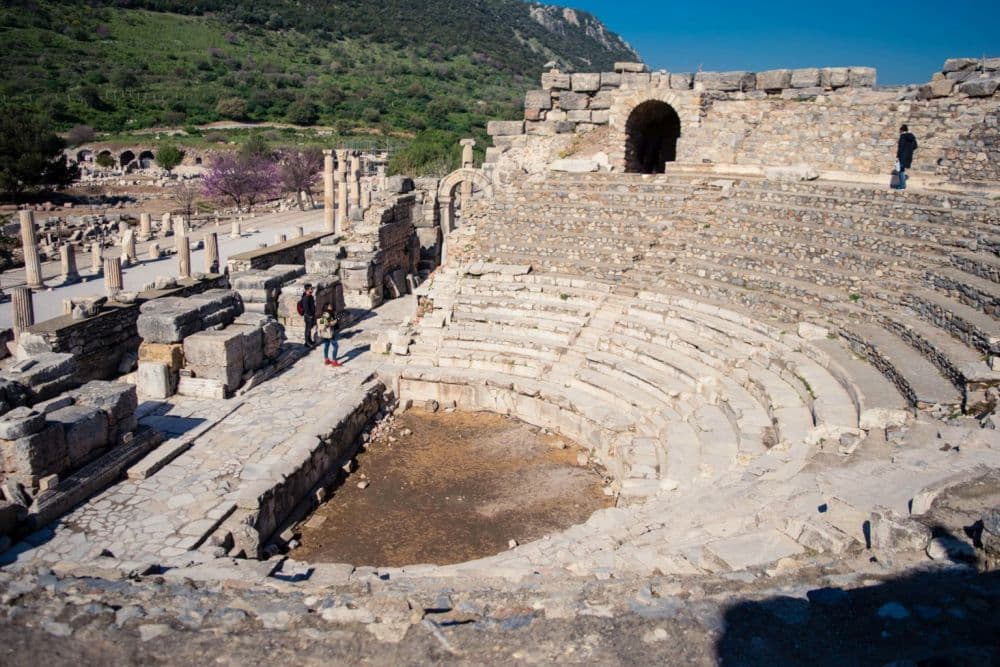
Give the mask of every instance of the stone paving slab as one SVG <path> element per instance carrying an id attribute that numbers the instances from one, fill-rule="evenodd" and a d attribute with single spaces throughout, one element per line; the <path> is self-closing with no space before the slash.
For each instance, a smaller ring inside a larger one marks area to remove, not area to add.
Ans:
<path id="1" fill-rule="evenodd" d="M 117 560 L 166 563 L 197 547 L 234 511 L 242 488 L 253 481 L 255 469 L 266 470 L 278 464 L 298 430 L 313 425 L 327 414 L 343 411 L 366 395 L 362 385 L 386 359 L 367 350 L 381 329 L 394 327 L 413 309 L 409 299 L 399 299 L 345 332 L 340 354 L 349 359 L 340 370 L 323 365 L 320 349 L 314 350 L 282 374 L 245 395 L 238 401 L 212 401 L 177 396 L 157 407 L 144 406 L 142 424 L 166 429 L 174 438 L 134 467 L 127 480 L 116 484 L 67 515 L 40 540 L 38 547 L 19 555 L 18 560 L 36 559 L 42 562 L 79 561 L 109 553 Z"/>

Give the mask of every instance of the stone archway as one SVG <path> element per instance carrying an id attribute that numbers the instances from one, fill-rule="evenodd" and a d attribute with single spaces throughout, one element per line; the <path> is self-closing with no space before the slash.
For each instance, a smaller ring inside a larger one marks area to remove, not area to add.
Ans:
<path id="1" fill-rule="evenodd" d="M 119 156 L 119 165 L 123 168 L 127 167 L 130 164 L 136 159 L 135 153 L 130 150 L 124 150 Z"/>
<path id="2" fill-rule="evenodd" d="M 476 187 L 488 199 L 493 200 L 493 186 L 491 181 L 485 176 L 481 170 L 469 168 L 462 168 L 451 173 L 442 180 L 438 188 L 437 201 L 442 236 L 441 253 L 441 266 L 447 262 L 447 238 L 453 226 L 454 214 L 454 198 L 456 189 L 460 186 L 466 186 L 462 188 L 470 197 Z"/>
<path id="3" fill-rule="evenodd" d="M 676 110 L 668 103 L 657 100 L 649 100 L 636 106 L 631 112 L 625 126 L 626 139 L 625 152 L 626 171 L 630 173 L 655 174 L 665 172 L 666 163 L 677 160 L 677 144 L 681 134 L 681 120 Z"/>
<path id="4" fill-rule="evenodd" d="M 155 161 L 155 156 L 152 150 L 143 150 L 138 156 L 140 167 L 144 169 L 148 169 L 152 167 Z"/>

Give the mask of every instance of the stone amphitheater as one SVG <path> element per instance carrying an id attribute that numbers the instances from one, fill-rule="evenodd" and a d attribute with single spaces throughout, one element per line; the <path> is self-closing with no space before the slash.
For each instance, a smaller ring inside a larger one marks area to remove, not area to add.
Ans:
<path id="1" fill-rule="evenodd" d="M 579 442 L 607 472 L 617 502 L 576 527 L 474 562 L 390 568 L 303 563 L 278 555 L 258 560 L 234 557 L 242 537 L 231 516 L 229 540 L 179 542 L 158 558 L 124 543 L 97 554 L 92 540 L 56 532 L 29 543 L 1 573 L 9 656 L 28 656 L 29 639 L 45 636 L 66 663 L 78 645 L 89 657 L 187 662 L 226 636 L 225 662 L 262 656 L 281 659 L 393 662 L 533 662 L 751 664 L 997 664 L 999 583 L 992 572 L 1000 556 L 1000 416 L 1000 101 L 996 60 L 954 59 L 926 84 L 895 92 L 876 89 L 873 69 L 851 68 L 684 74 L 649 73 L 642 64 L 621 63 L 609 74 L 543 74 L 541 89 L 527 93 L 524 120 L 490 123 L 494 143 L 481 170 L 468 165 L 443 181 L 434 201 L 441 263 L 415 291 L 416 308 L 401 324 L 388 303 L 363 335 L 372 347 L 345 379 L 374 400 L 372 373 L 384 384 L 387 411 L 428 404 L 511 415 Z M 921 142 L 906 191 L 888 189 L 899 126 L 906 122 Z M 68 517 L 116 542 L 116 520 L 93 503 Z M 295 382 L 308 390 L 308 378 L 298 371 L 264 394 L 248 396 L 256 416 Z M 250 459 L 258 481 L 275 457 Z M 210 445 L 187 468 L 212 467 Z"/>

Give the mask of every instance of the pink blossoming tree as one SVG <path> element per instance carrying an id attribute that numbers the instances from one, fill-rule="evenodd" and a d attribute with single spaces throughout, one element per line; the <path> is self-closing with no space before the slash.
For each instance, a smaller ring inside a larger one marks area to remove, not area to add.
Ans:
<path id="1" fill-rule="evenodd" d="M 271 160 L 261 156 L 249 155 L 225 155 L 215 160 L 204 179 L 204 194 L 213 199 L 232 203 L 240 211 L 249 212 L 256 203 L 275 198 L 281 194 L 281 181 L 277 165 Z"/>

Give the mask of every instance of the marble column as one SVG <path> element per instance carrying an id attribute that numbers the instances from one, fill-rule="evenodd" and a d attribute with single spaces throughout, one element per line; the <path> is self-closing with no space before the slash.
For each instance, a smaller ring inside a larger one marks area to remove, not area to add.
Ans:
<path id="1" fill-rule="evenodd" d="M 462 148 L 462 169 L 470 169 L 474 168 L 474 153 L 473 149 L 476 144 L 475 139 L 464 139 L 460 141 Z M 467 206 L 472 197 L 473 183 L 470 179 L 464 179 L 461 185 L 462 206 Z"/>
<path id="2" fill-rule="evenodd" d="M 13 326 L 15 339 L 19 337 L 21 332 L 34 324 L 33 293 L 29 287 L 23 286 L 10 288 L 12 309 L 13 313 Z"/>
<path id="3" fill-rule="evenodd" d="M 37 237 L 33 211 L 19 211 L 22 244 L 25 268 L 25 281 L 27 286 L 33 289 L 39 289 L 44 287 L 40 258 L 37 245 Z"/>
<path id="4" fill-rule="evenodd" d="M 160 231 L 164 234 L 172 229 L 171 219 L 171 215 L 169 212 L 163 214 L 161 220 L 161 226 Z"/>
<path id="5" fill-rule="evenodd" d="M 94 275 L 98 275 L 102 273 L 103 269 L 103 256 L 102 258 L 103 249 L 100 242 L 94 242 L 91 246 L 91 268 Z"/>
<path id="6" fill-rule="evenodd" d="M 304 228 L 303 226 L 297 226 L 296 229 L 295 237 L 297 238 L 301 238 L 305 235 Z"/>
<path id="7" fill-rule="evenodd" d="M 175 236 L 188 236 L 188 227 L 185 220 L 182 216 L 175 216 L 173 219 L 173 228 Z"/>
<path id="8" fill-rule="evenodd" d="M 60 248 L 61 271 L 61 280 L 63 284 L 78 282 L 80 278 L 79 272 L 77 266 L 75 248 L 72 244 L 65 244 Z"/>
<path id="9" fill-rule="evenodd" d="M 206 235 L 204 240 L 205 244 L 205 272 L 208 274 L 218 274 L 220 271 L 220 264 L 218 238 L 217 233 L 213 232 Z"/>
<path id="10" fill-rule="evenodd" d="M 347 226 L 349 208 L 348 185 L 348 150 L 336 150 L 337 158 L 337 204 L 335 233 L 339 235 L 343 234 Z"/>
<path id="11" fill-rule="evenodd" d="M 324 228 L 327 232 L 332 232 L 336 230 L 335 218 L 334 172 L 334 161 L 333 150 L 323 150 L 324 156 Z"/>
<path id="12" fill-rule="evenodd" d="M 366 187 L 362 188 L 361 204 L 361 208 L 364 212 L 371 206 L 372 196 L 372 192 L 370 188 Z"/>
<path id="13" fill-rule="evenodd" d="M 137 254 L 135 233 L 132 229 L 128 229 L 124 233 L 121 240 L 122 258 L 123 265 L 133 265 L 137 260 Z"/>
<path id="14" fill-rule="evenodd" d="M 446 265 L 448 258 L 448 237 L 451 230 L 452 220 L 452 201 L 451 197 L 442 197 L 440 200 L 441 241 L 441 257 L 440 266 Z"/>
<path id="15" fill-rule="evenodd" d="M 139 241 L 148 241 L 152 234 L 151 217 L 149 213 L 140 213 L 139 230 Z"/>
<path id="16" fill-rule="evenodd" d="M 180 279 L 187 279 L 191 277 L 191 254 L 190 237 L 186 236 L 177 236 L 178 275 Z"/>
<path id="17" fill-rule="evenodd" d="M 231 224 L 231 231 L 230 238 L 236 239 L 242 236 L 241 224 L 239 220 L 233 220 Z"/>
<path id="18" fill-rule="evenodd" d="M 113 297 L 123 289 L 123 281 L 121 259 L 118 255 L 117 256 L 105 257 L 103 261 L 104 265 L 104 280 L 106 293 L 109 297 Z"/>
<path id="19" fill-rule="evenodd" d="M 356 153 L 351 156 L 349 172 L 350 187 L 351 209 L 358 209 L 361 205 L 361 155 Z"/>

